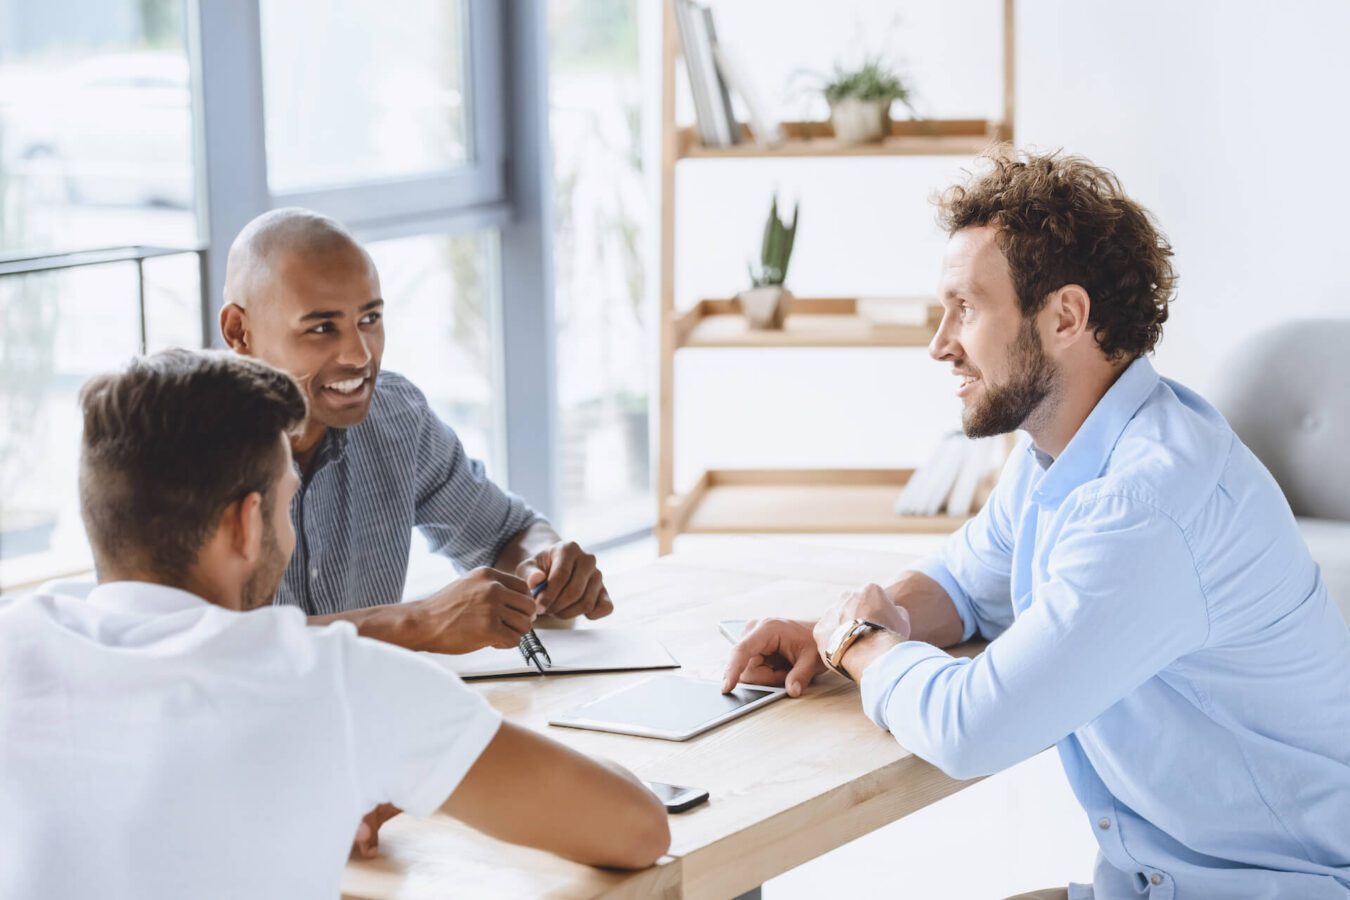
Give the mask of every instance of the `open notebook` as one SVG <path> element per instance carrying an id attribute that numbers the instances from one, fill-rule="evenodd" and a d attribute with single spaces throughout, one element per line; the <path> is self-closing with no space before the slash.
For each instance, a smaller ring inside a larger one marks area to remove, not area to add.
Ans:
<path id="1" fill-rule="evenodd" d="M 545 673 L 571 673 L 676 668 L 679 664 L 660 642 L 641 631 L 620 629 L 597 628 L 565 630 L 541 630 L 536 632 L 553 663 L 545 665 Z M 517 675 L 535 675 L 540 673 L 517 648 L 505 649 L 485 648 L 467 654 L 453 655 L 426 653 L 427 657 L 464 678 L 474 678 Z"/>

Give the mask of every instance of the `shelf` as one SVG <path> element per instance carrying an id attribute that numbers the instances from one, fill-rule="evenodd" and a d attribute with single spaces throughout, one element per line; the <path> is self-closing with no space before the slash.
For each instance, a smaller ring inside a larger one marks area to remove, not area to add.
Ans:
<path id="1" fill-rule="evenodd" d="M 746 126 L 742 126 L 742 142 L 728 147 L 704 147 L 692 127 L 679 128 L 676 133 L 676 159 L 712 158 L 834 157 L 938 156 L 947 155 L 976 156 L 995 142 L 1008 139 L 1008 130 L 998 123 L 982 119 L 891 121 L 889 134 L 879 142 L 863 144 L 841 144 L 834 139 L 830 122 L 790 122 L 782 124 L 785 140 L 776 146 L 763 146 L 754 142 L 753 135 Z"/>
<path id="2" fill-rule="evenodd" d="M 677 122 L 680 53 L 675 0 L 662 0 L 659 325 L 661 334 L 659 397 L 656 406 L 658 520 L 656 534 L 659 554 L 669 553 L 679 533 L 863 533 L 950 532 L 964 521 L 958 517 L 900 517 L 893 514 L 893 503 L 912 472 L 905 470 L 709 470 L 687 495 L 675 492 L 676 352 L 684 348 L 916 348 L 929 344 L 941 322 L 941 308 L 929 298 L 908 317 L 876 310 L 871 299 L 797 299 L 782 330 L 750 330 L 735 300 L 703 299 L 688 310 L 675 309 L 678 168 L 689 159 L 741 160 L 740 166 L 755 166 L 746 160 L 773 160 L 760 175 L 768 176 L 803 159 L 890 158 L 883 166 L 904 168 L 914 158 L 976 157 L 996 143 L 1013 141 L 1015 117 L 1014 0 L 1001 0 L 1001 108 L 986 118 L 890 121 L 884 139 L 871 144 L 847 145 L 839 143 L 829 122 L 783 122 L 781 143 L 762 147 L 748 128 L 739 125 L 744 141 L 720 149 L 703 146 L 695 130 Z M 842 220 L 835 227 L 866 227 L 866 221 Z M 851 260 L 840 257 L 834 265 L 846 272 Z M 702 200 L 725 204 L 728 198 L 717 196 Z M 809 422 L 810 409 L 802 410 L 803 421 Z"/>
<path id="3" fill-rule="evenodd" d="M 942 306 L 929 298 L 874 301 L 879 310 L 897 302 L 916 314 L 915 321 L 891 321 L 878 316 L 870 317 L 859 313 L 859 300 L 855 298 L 795 298 L 783 328 L 768 330 L 751 329 L 736 299 L 704 299 L 687 311 L 673 314 L 672 323 L 676 347 L 718 348 L 795 347 L 924 347 L 932 340 L 942 316 Z"/>
<path id="4" fill-rule="evenodd" d="M 894 513 L 894 502 L 914 470 L 908 469 L 716 469 L 706 471 L 688 494 L 669 499 L 671 533 L 720 534 L 753 533 L 950 533 L 966 521 L 966 516 L 901 516 Z"/>

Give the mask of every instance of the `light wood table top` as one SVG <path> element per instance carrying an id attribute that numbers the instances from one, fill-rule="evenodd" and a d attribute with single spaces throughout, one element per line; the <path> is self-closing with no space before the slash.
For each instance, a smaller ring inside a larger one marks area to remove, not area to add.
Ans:
<path id="1" fill-rule="evenodd" d="M 975 782 L 956 782 L 905 750 L 863 715 L 855 686 L 830 673 L 817 681 L 801 699 L 787 698 L 684 743 L 546 726 L 548 716 L 652 676 L 652 672 L 515 678 L 470 683 L 510 720 L 535 728 L 583 752 L 616 760 L 646 780 L 697 786 L 711 791 L 710 802 L 670 818 L 673 842 L 668 855 L 652 868 L 632 874 L 596 869 L 490 839 L 441 814 L 424 820 L 402 815 L 383 825 L 378 859 L 349 863 L 342 884 L 345 898 L 494 897 L 731 897 Z M 660 561 L 607 578 L 617 611 L 601 625 L 651 628 L 682 664 L 683 675 L 720 679 L 730 646 L 717 630 L 718 620 L 774 615 L 810 618 L 842 590 L 870 581 L 889 583 L 907 566 L 910 556 L 746 538 L 665 557 Z"/>

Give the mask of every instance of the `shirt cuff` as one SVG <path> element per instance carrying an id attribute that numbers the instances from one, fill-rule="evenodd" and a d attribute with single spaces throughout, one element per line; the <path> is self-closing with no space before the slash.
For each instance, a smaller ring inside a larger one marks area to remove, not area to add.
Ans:
<path id="1" fill-rule="evenodd" d="M 950 598 L 962 622 L 962 632 L 961 643 L 970 640 L 977 630 L 977 622 L 969 595 L 961 587 L 939 554 L 925 558 L 911 569 L 925 575 L 939 584 Z"/>
<path id="2" fill-rule="evenodd" d="M 892 692 L 905 674 L 915 666 L 927 660 L 939 658 L 951 659 L 950 655 L 930 644 L 916 641 L 907 641 L 894 647 L 867 667 L 863 674 L 860 684 L 861 699 L 864 712 L 879 727 L 894 732 L 887 719 L 886 712 Z"/>

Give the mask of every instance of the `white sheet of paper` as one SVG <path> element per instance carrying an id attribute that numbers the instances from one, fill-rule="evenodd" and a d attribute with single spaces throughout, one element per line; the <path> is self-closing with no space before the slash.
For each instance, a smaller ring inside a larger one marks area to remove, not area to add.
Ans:
<path id="1" fill-rule="evenodd" d="M 552 660 L 552 665 L 545 668 L 547 673 L 566 673 L 674 668 L 680 665 L 660 642 L 640 631 L 620 629 L 595 628 L 591 629 L 543 630 L 536 632 Z M 485 648 L 465 654 L 455 655 L 427 653 L 427 657 L 464 678 L 538 674 L 538 670 L 516 649 Z"/>

